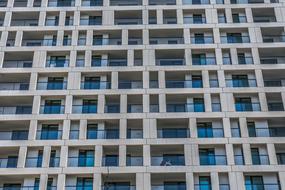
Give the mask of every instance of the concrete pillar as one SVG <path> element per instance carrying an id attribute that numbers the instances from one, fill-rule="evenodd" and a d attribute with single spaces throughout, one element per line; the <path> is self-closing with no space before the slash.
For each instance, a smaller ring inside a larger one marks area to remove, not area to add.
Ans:
<path id="1" fill-rule="evenodd" d="M 194 189 L 194 177 L 193 173 L 187 172 L 186 175 L 186 186 L 187 188 L 185 189 L 190 189 L 188 190 Z"/>
<path id="2" fill-rule="evenodd" d="M 42 168 L 48 168 L 49 166 L 50 156 L 51 150 L 51 146 L 44 146 L 43 153 L 43 154 Z"/>
<path id="3" fill-rule="evenodd" d="M 228 138 L 231 137 L 231 127 L 230 118 L 223 118 L 223 125 L 224 133 L 224 137 Z"/>
<path id="4" fill-rule="evenodd" d="M 123 113 L 127 113 L 127 104 L 128 106 L 127 101 L 127 95 L 125 94 L 121 94 L 120 97 L 120 112 Z"/>
<path id="5" fill-rule="evenodd" d="M 191 137 L 192 138 L 197 138 L 197 123 L 196 118 L 189 118 L 189 129 Z"/>
<path id="6" fill-rule="evenodd" d="M 35 140 L 36 139 L 37 129 L 37 120 L 30 120 L 29 130 L 28 139 L 29 140 Z"/>
<path id="7" fill-rule="evenodd" d="M 164 94 L 159 94 L 159 111 L 163 113 L 167 111 L 166 108 L 166 95 Z"/>
<path id="8" fill-rule="evenodd" d="M 136 190 L 144 190 L 144 173 L 136 173 Z"/>
<path id="9" fill-rule="evenodd" d="M 57 183 L 57 189 L 65 189 L 65 180 L 66 182 L 65 174 L 58 174 Z"/>
<path id="10" fill-rule="evenodd" d="M 60 167 L 64 167 L 63 168 L 67 167 L 68 155 L 68 146 L 61 146 L 60 155 Z"/>
<path id="11" fill-rule="evenodd" d="M 65 99 L 65 104 L 64 102 L 65 107 L 64 112 L 66 114 L 71 114 L 72 112 L 72 105 L 73 99 L 72 95 L 67 95 Z"/>
<path id="12" fill-rule="evenodd" d="M 143 147 L 143 165 L 146 166 L 150 166 L 151 164 L 151 154 L 150 145 L 146 144 L 144 144 Z"/>
<path id="13" fill-rule="evenodd" d="M 259 92 L 258 95 L 259 95 L 259 99 L 260 107 L 261 111 L 268 111 L 267 101 L 266 94 L 263 92 Z"/>
<path id="14" fill-rule="evenodd" d="M 39 188 L 42 190 L 46 190 L 47 188 L 48 174 L 41 174 L 40 177 L 40 181 Z"/>
<path id="15" fill-rule="evenodd" d="M 275 147 L 273 143 L 268 143 L 267 146 L 267 152 L 269 157 L 269 161 L 270 165 L 276 165 L 278 164 L 276 154 Z"/>
<path id="16" fill-rule="evenodd" d="M 70 125 L 71 121 L 69 120 L 64 120 L 63 123 L 62 136 L 62 140 L 68 140 L 69 138 L 70 129 Z"/>
<path id="17" fill-rule="evenodd" d="M 122 45 L 128 45 L 128 30 L 127 29 L 123 29 L 122 32 Z"/>
<path id="18" fill-rule="evenodd" d="M 184 144 L 184 148 L 185 162 L 186 167 L 187 166 L 191 166 L 192 164 L 191 146 L 190 144 Z"/>
<path id="19" fill-rule="evenodd" d="M 156 15 L 157 17 L 157 25 L 162 25 L 163 23 L 163 10 L 161 9 L 157 9 Z"/>
<path id="20" fill-rule="evenodd" d="M 31 72 L 29 86 L 29 90 L 32 90 L 33 91 L 37 89 L 38 74 L 37 72 Z"/>
<path id="21" fill-rule="evenodd" d="M 119 120 L 121 121 L 120 122 L 119 127 L 120 125 L 119 131 L 120 139 L 126 139 L 127 137 L 127 119 L 123 118 Z"/>
<path id="22" fill-rule="evenodd" d="M 126 155 L 127 149 L 126 145 L 119 145 L 119 166 L 123 167 L 126 166 Z"/>
<path id="23" fill-rule="evenodd" d="M 234 162 L 234 156 L 233 145 L 231 144 L 225 144 L 226 151 L 227 161 L 227 165 L 232 165 L 236 164 Z"/>
<path id="24" fill-rule="evenodd" d="M 196 166 L 200 165 L 199 156 L 199 149 L 198 144 L 192 144 L 192 161 L 194 166 Z"/>
<path id="25" fill-rule="evenodd" d="M 150 106 L 149 99 L 149 95 L 148 94 L 144 94 L 143 97 L 143 113 L 149 113 L 149 104 Z"/>
<path id="26" fill-rule="evenodd" d="M 25 166 L 26 159 L 27 153 L 27 146 L 20 146 L 19 150 L 18 159 L 17 168 L 24 168 Z"/>
<path id="27" fill-rule="evenodd" d="M 285 172 L 279 172 L 278 175 L 279 175 L 279 179 L 281 188 L 281 190 L 285 190 Z"/>
<path id="28" fill-rule="evenodd" d="M 127 65 L 130 66 L 134 66 L 134 50 L 130 50 L 130 48 L 127 52 Z"/>
<path id="29" fill-rule="evenodd" d="M 104 113 L 105 101 L 105 95 L 101 94 L 99 94 L 98 97 L 98 106 L 97 111 L 99 114 L 103 114 Z"/>
<path id="30" fill-rule="evenodd" d="M 212 111 L 211 98 L 211 94 L 205 93 L 204 96 L 205 112 L 211 112 Z"/>
<path id="31" fill-rule="evenodd" d="M 251 151 L 250 144 L 242 144 L 243 152 L 244 159 L 245 165 L 252 165 Z"/>
<path id="32" fill-rule="evenodd" d="M 111 88 L 114 89 L 118 89 L 118 72 L 117 71 L 113 71 L 111 74 Z"/>
<path id="33" fill-rule="evenodd" d="M 86 139 L 87 129 L 87 120 L 82 120 L 84 119 L 80 120 L 79 129 L 79 139 L 82 140 Z"/>
<path id="34" fill-rule="evenodd" d="M 165 71 L 160 70 L 159 72 L 158 70 L 158 78 L 159 88 L 165 88 Z"/>
<path id="35" fill-rule="evenodd" d="M 229 181 L 230 189 L 233 190 L 238 190 L 237 187 L 236 173 L 234 172 L 230 172 L 228 173 Z"/>
<path id="36" fill-rule="evenodd" d="M 202 73 L 203 87 L 204 88 L 209 88 L 210 87 L 209 80 L 209 72 L 207 70 L 203 70 Z"/>
<path id="37" fill-rule="evenodd" d="M 247 122 L 246 118 L 242 117 L 239 118 L 239 123 L 240 129 L 241 137 L 246 138 L 248 137 L 248 133 Z"/>
<path id="38" fill-rule="evenodd" d="M 219 186 L 219 176 L 217 172 L 211 172 L 210 175 L 212 187 L 212 190 L 219 190 L 220 189 Z"/>
<path id="39" fill-rule="evenodd" d="M 14 46 L 16 47 L 20 47 L 22 43 L 23 33 L 23 31 L 17 31 L 16 34 L 15 38 L 15 42 Z"/>
<path id="40" fill-rule="evenodd" d="M 258 87 L 264 87 L 264 83 L 262 71 L 261 69 L 256 69 L 255 72 L 256 83 Z"/>
<path id="41" fill-rule="evenodd" d="M 101 167 L 102 165 L 103 152 L 103 148 L 102 145 L 96 145 L 95 150 L 95 166 L 97 167 Z"/>
<path id="42" fill-rule="evenodd" d="M 94 173 L 93 176 L 93 189 L 96 190 L 101 190 L 102 184 L 102 180 L 101 173 Z"/>
<path id="43" fill-rule="evenodd" d="M 33 114 L 38 114 L 41 106 L 40 103 L 41 105 L 41 97 L 37 95 L 38 96 L 34 96 L 33 100 L 32 113 Z"/>
<path id="44" fill-rule="evenodd" d="M 238 183 L 237 184 L 237 189 L 240 190 L 245 190 L 245 183 L 244 176 L 242 172 L 236 172 L 236 179 Z"/>

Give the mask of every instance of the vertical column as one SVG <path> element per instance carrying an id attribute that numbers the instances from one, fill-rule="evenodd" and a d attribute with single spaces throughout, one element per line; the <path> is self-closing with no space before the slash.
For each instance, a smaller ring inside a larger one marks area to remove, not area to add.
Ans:
<path id="1" fill-rule="evenodd" d="M 24 168 L 25 166 L 27 151 L 27 146 L 20 146 L 19 150 L 18 159 L 17 167 L 20 168 Z"/>
<path id="2" fill-rule="evenodd" d="M 192 144 L 192 161 L 194 166 L 196 166 L 200 165 L 199 162 L 199 149 L 198 144 Z"/>
<path id="3" fill-rule="evenodd" d="M 281 92 L 281 97 L 283 104 L 284 109 L 285 107 L 285 92 Z"/>
<path id="4" fill-rule="evenodd" d="M 195 188 L 194 185 L 194 177 L 193 173 L 187 172 L 186 175 L 186 186 L 187 188 L 186 189 L 190 190 Z"/>
<path id="5" fill-rule="evenodd" d="M 86 139 L 87 129 L 87 120 L 82 120 L 84 119 L 80 120 L 79 127 L 79 139 L 81 140 Z"/>
<path id="6" fill-rule="evenodd" d="M 279 172 L 278 175 L 279 173 L 279 177 L 280 185 L 282 190 L 285 190 L 285 172 Z"/>
<path id="7" fill-rule="evenodd" d="M 38 114 L 40 109 L 41 99 L 41 97 L 37 95 L 38 96 L 34 96 L 33 100 L 32 113 L 33 114 Z"/>
<path id="8" fill-rule="evenodd" d="M 136 190 L 144 190 L 145 189 L 144 186 L 144 173 L 136 173 Z"/>
<path id="9" fill-rule="evenodd" d="M 191 49 L 185 49 L 185 57 L 184 55 L 185 59 L 185 64 L 188 65 L 192 65 L 192 54 Z"/>
<path id="10" fill-rule="evenodd" d="M 117 71 L 113 71 L 111 74 L 111 88 L 114 89 L 118 89 L 118 72 Z"/>
<path id="11" fill-rule="evenodd" d="M 256 83 L 258 87 L 264 87 L 264 83 L 262 71 L 261 69 L 256 69 L 255 72 Z"/>
<path id="12" fill-rule="evenodd" d="M 119 166 L 122 166 L 120 167 L 126 166 L 126 152 L 127 150 L 126 145 L 119 145 Z"/>
<path id="13" fill-rule="evenodd" d="M 238 182 L 237 185 L 237 189 L 240 190 L 245 190 L 245 183 L 244 176 L 242 172 L 236 172 L 236 181 Z"/>
<path id="14" fill-rule="evenodd" d="M 207 70 L 203 70 L 202 73 L 203 87 L 204 88 L 209 88 L 210 87 L 209 80 L 209 72 Z"/>
<path id="15" fill-rule="evenodd" d="M 192 164 L 191 149 L 191 144 L 185 144 L 184 146 L 185 160 L 185 165 L 187 166 L 191 166 Z"/>
<path id="16" fill-rule="evenodd" d="M 237 49 L 235 48 L 230 48 L 231 62 L 234 66 L 235 65 L 238 64 L 238 60 Z"/>
<path id="17" fill-rule="evenodd" d="M 157 23 L 158 25 L 162 25 L 163 23 L 163 10 L 161 9 L 157 9 L 156 15 L 157 17 Z"/>
<path id="18" fill-rule="evenodd" d="M 59 16 L 59 26 L 65 26 L 65 24 L 66 12 L 64 11 L 60 11 Z"/>
<path id="19" fill-rule="evenodd" d="M 121 94 L 120 97 L 120 112 L 123 113 L 127 113 L 127 104 L 128 106 L 127 102 L 128 100 L 127 99 L 127 95 L 125 94 Z"/>
<path id="20" fill-rule="evenodd" d="M 67 167 L 68 155 L 68 146 L 61 146 L 60 155 L 60 167 L 64 167 L 63 168 Z"/>
<path id="21" fill-rule="evenodd" d="M 65 108 L 64 110 L 65 114 L 69 114 L 72 113 L 72 103 L 73 99 L 72 95 L 67 95 L 65 99 L 64 107 L 65 105 L 64 109 Z"/>
<path id="22" fill-rule="evenodd" d="M 225 145 L 226 151 L 227 161 L 227 165 L 234 165 L 235 163 L 234 162 L 234 158 L 233 145 L 231 144 L 227 144 Z"/>
<path id="23" fill-rule="evenodd" d="M 243 152 L 244 157 L 245 165 L 251 165 L 252 163 L 251 153 L 250 144 L 242 144 Z"/>
<path id="24" fill-rule="evenodd" d="M 65 189 L 65 184 L 66 178 L 65 174 L 58 174 L 57 183 L 57 189 Z"/>
<path id="25" fill-rule="evenodd" d="M 33 120 L 35 119 L 31 120 L 30 121 L 29 129 L 28 140 L 35 140 L 36 139 L 37 129 L 37 120 Z"/>
<path id="26" fill-rule="evenodd" d="M 70 120 L 65 120 L 63 121 L 62 136 L 63 141 L 64 140 L 68 140 L 69 139 L 70 127 L 70 122 L 71 124 Z"/>
<path id="27" fill-rule="evenodd" d="M 46 190 L 47 188 L 48 175 L 46 174 L 41 174 L 40 177 L 40 181 L 39 188 L 42 190 Z"/>
<path id="28" fill-rule="evenodd" d="M 230 189 L 233 190 L 238 190 L 237 187 L 237 182 L 235 172 L 230 172 L 228 173 L 229 181 Z"/>
<path id="29" fill-rule="evenodd" d="M 166 102 L 166 95 L 164 94 L 159 94 L 159 111 L 163 113 L 167 111 L 166 108 L 167 107 Z"/>
<path id="30" fill-rule="evenodd" d="M 128 30 L 127 29 L 123 29 L 122 32 L 122 45 L 128 45 Z"/>
<path id="31" fill-rule="evenodd" d="M 43 155 L 42 168 L 48 168 L 49 166 L 50 156 L 51 150 L 51 146 L 44 146 Z"/>
<path id="32" fill-rule="evenodd" d="M 240 129 L 241 137 L 246 138 L 248 137 L 248 133 L 247 122 L 246 118 L 242 117 L 243 118 L 239 118 L 239 123 Z"/>
<path id="33" fill-rule="evenodd" d="M 268 111 L 267 101 L 266 94 L 263 92 L 259 92 L 258 95 L 259 95 L 259 99 L 260 107 L 261 111 Z M 252 105 L 254 106 L 256 105 Z M 254 108 L 256 107 L 252 107 Z"/>
<path id="34" fill-rule="evenodd" d="M 270 165 L 276 165 L 278 164 L 276 154 L 275 147 L 273 143 L 268 143 L 267 146 L 267 150 L 269 158 L 269 161 Z"/>
<path id="35" fill-rule="evenodd" d="M 149 105 L 150 107 L 149 99 L 149 95 L 148 94 L 144 94 L 143 97 L 143 112 L 145 113 L 149 113 Z"/>
<path id="36" fill-rule="evenodd" d="M 130 66 L 134 66 L 134 50 L 130 50 L 130 48 L 127 52 L 127 65 Z"/>
<path id="37" fill-rule="evenodd" d="M 211 98 L 211 94 L 207 93 L 205 93 L 204 96 L 205 112 L 211 112 L 212 111 Z"/>
<path id="38" fill-rule="evenodd" d="M 151 164 L 151 159 L 150 146 L 149 144 L 145 144 L 144 146 L 143 144 L 143 165 L 146 166 L 150 166 Z"/>
<path id="39" fill-rule="evenodd" d="M 196 118 L 189 118 L 189 127 L 191 138 L 197 138 L 197 122 Z"/>
<path id="40" fill-rule="evenodd" d="M 23 31 L 17 31 L 16 34 L 15 38 L 15 42 L 14 46 L 16 47 L 20 47 L 21 45 L 22 40 L 23 36 Z"/>
<path id="41" fill-rule="evenodd" d="M 126 139 L 127 137 L 127 119 L 123 118 L 121 118 L 120 121 L 119 127 L 120 125 L 119 131 L 120 139 Z"/>
<path id="42" fill-rule="evenodd" d="M 220 189 L 219 186 L 219 176 L 217 172 L 211 172 L 210 175 L 212 187 L 212 190 L 219 190 Z"/>
<path id="43" fill-rule="evenodd" d="M 102 166 L 103 151 L 103 149 L 102 145 L 96 145 L 95 150 L 95 166 L 98 167 Z"/>
<path id="44" fill-rule="evenodd" d="M 230 118 L 223 118 L 223 125 L 224 133 L 224 137 L 228 138 L 231 137 L 231 129 Z"/>
<path id="45" fill-rule="evenodd" d="M 97 112 L 103 114 L 104 113 L 105 99 L 105 95 L 103 94 L 99 94 L 98 97 L 98 107 Z"/>
<path id="46" fill-rule="evenodd" d="M 93 176 L 93 189 L 96 190 L 101 190 L 102 182 L 102 180 L 101 173 L 94 173 Z"/>

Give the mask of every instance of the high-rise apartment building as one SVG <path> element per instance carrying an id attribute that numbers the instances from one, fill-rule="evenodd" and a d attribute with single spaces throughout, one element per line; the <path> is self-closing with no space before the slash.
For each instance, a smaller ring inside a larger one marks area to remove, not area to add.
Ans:
<path id="1" fill-rule="evenodd" d="M 0 190 L 285 190 L 285 0 L 8 0 L 0 0 L 0 166 Z"/>

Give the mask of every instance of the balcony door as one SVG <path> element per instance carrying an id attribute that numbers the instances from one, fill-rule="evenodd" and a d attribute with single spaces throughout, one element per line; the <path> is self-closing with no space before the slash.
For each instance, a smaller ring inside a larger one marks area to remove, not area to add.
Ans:
<path id="1" fill-rule="evenodd" d="M 209 176 L 199 176 L 199 190 L 211 190 L 211 180 Z"/>
<path id="2" fill-rule="evenodd" d="M 236 98 L 237 110 L 238 111 L 252 111 L 252 103 L 251 98 Z"/>
<path id="3" fill-rule="evenodd" d="M 97 111 L 97 100 L 83 100 L 82 114 L 83 113 L 96 113 Z"/>
<path id="4" fill-rule="evenodd" d="M 216 165 L 215 152 L 215 150 L 213 149 L 200 149 L 199 151 L 200 161 L 200 165 Z"/>
<path id="5" fill-rule="evenodd" d="M 206 123 L 197 123 L 198 133 L 198 137 L 201 138 L 208 138 L 213 137 L 213 134 L 212 123 L 208 122 Z"/>
<path id="6" fill-rule="evenodd" d="M 46 100 L 45 103 L 44 109 L 44 113 L 60 113 L 61 111 L 61 100 Z"/>
<path id="7" fill-rule="evenodd" d="M 100 77 L 85 77 L 84 82 L 84 89 L 100 89 Z M 100 59 L 101 61 L 101 58 Z"/>
<path id="8" fill-rule="evenodd" d="M 79 150 L 78 166 L 81 167 L 90 167 L 94 166 L 94 151 L 92 150 L 81 150 L 80 152 Z"/>
<path id="9" fill-rule="evenodd" d="M 48 81 L 47 88 L 48 90 L 52 90 L 63 89 L 63 79 L 64 81 L 63 77 L 48 77 Z"/>
<path id="10" fill-rule="evenodd" d="M 45 124 L 43 126 L 42 124 L 41 137 L 40 139 L 58 139 L 58 125 L 54 125 L 50 124 L 51 125 Z"/>
<path id="11" fill-rule="evenodd" d="M 233 87 L 248 87 L 249 85 L 248 80 L 248 76 L 246 75 L 232 75 Z"/>
<path id="12" fill-rule="evenodd" d="M 252 163 L 254 165 L 260 165 L 261 163 L 259 149 L 257 148 L 251 148 Z"/>

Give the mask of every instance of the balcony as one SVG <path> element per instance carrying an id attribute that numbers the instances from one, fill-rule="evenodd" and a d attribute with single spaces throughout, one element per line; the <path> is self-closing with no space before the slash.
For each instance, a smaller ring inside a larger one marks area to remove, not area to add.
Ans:
<path id="1" fill-rule="evenodd" d="M 94 167 L 94 160 L 95 160 L 94 156 L 80 156 L 82 157 L 78 156 L 80 157 L 68 157 L 68 167 Z"/>
<path id="2" fill-rule="evenodd" d="M 25 90 L 29 90 L 29 83 L 15 82 L 1 82 L 0 85 L 0 91 L 11 90 L 21 90 L 19 91 Z"/>
<path id="3" fill-rule="evenodd" d="M 183 0 L 183 5 L 205 5 L 210 3 L 209 0 Z"/>
<path id="4" fill-rule="evenodd" d="M 12 156 L 14 157 L 6 158 L 0 158 L 0 168 L 15 168 L 17 167 L 18 157 L 14 156 L 16 157 Z"/>
<path id="5" fill-rule="evenodd" d="M 264 183 L 262 184 L 245 184 L 245 190 L 255 190 L 253 189 L 260 190 L 281 190 L 281 187 L 279 183 Z"/>
<path id="6" fill-rule="evenodd" d="M 37 90 L 63 90 L 67 89 L 67 82 L 65 81 L 61 81 L 63 82 L 38 82 L 37 85 Z"/>
<path id="7" fill-rule="evenodd" d="M 102 17 L 97 16 L 97 17 L 93 19 L 91 18 L 80 18 L 80 25 L 89 26 L 103 25 L 102 24 Z"/>
<path id="8" fill-rule="evenodd" d="M 205 112 L 204 105 L 204 103 L 189 103 L 183 104 L 179 103 L 181 104 L 167 104 L 166 108 L 167 112 Z"/>
<path id="9" fill-rule="evenodd" d="M 253 21 L 256 23 L 265 23 L 272 22 L 276 22 L 276 17 L 274 16 L 257 16 L 253 15 Z"/>
<path id="10" fill-rule="evenodd" d="M 235 103 L 235 107 L 236 111 L 240 112 L 257 111 L 261 111 L 260 103 L 258 102 L 254 102 L 252 103 Z"/>
<path id="11" fill-rule="evenodd" d="M 192 36 L 191 39 L 191 43 L 194 44 L 212 44 L 214 43 L 214 39 L 213 36 L 206 36 L 200 35 L 202 36 Z"/>
<path id="12" fill-rule="evenodd" d="M 45 21 L 45 26 L 58 26 L 59 20 L 58 18 L 49 18 L 47 17 Z"/>
<path id="13" fill-rule="evenodd" d="M 260 127 L 249 127 L 248 130 L 249 133 L 249 137 L 285 137 L 285 127 L 273 127 L 269 126 L 268 128 Z"/>
<path id="14" fill-rule="evenodd" d="M 119 129 L 101 129 L 103 130 L 97 129 L 88 129 L 87 132 L 87 139 L 119 139 Z"/>
<path id="15" fill-rule="evenodd" d="M 114 66 L 127 66 L 127 59 L 92 59 L 91 65 L 92 67 L 96 67 L 111 66 L 111 67 Z"/>
<path id="16" fill-rule="evenodd" d="M 126 166 L 143 166 L 143 156 L 127 156 L 126 161 Z"/>
<path id="17" fill-rule="evenodd" d="M 176 5 L 176 1 L 174 0 L 149 0 L 149 5 Z"/>
<path id="18" fill-rule="evenodd" d="M 213 128 L 205 127 L 207 128 L 201 127 L 198 126 L 198 138 L 220 138 L 224 137 L 224 132 L 223 128 Z"/>
<path id="19" fill-rule="evenodd" d="M 37 130 L 36 137 L 37 140 L 57 140 L 61 139 L 62 135 L 62 131 L 60 130 Z"/>
<path id="20" fill-rule="evenodd" d="M 186 186 L 185 182 L 178 182 L 176 185 L 175 182 L 169 182 L 169 184 L 155 185 L 151 185 L 151 190 L 186 190 Z"/>
<path id="21" fill-rule="evenodd" d="M 200 165 L 227 165 L 227 160 L 226 155 L 200 155 L 202 154 L 199 155 L 200 161 Z"/>
<path id="22" fill-rule="evenodd" d="M 171 59 L 165 58 L 163 59 L 156 59 L 156 65 L 161 66 L 172 66 L 185 65 L 185 60 L 183 59 Z"/>
<path id="23" fill-rule="evenodd" d="M 206 22 L 206 17 L 204 16 L 195 16 L 197 17 L 193 16 L 185 16 L 183 17 L 184 21 L 184 24 L 205 24 Z"/>
<path id="24" fill-rule="evenodd" d="M 104 109 L 104 113 L 120 113 L 120 104 L 118 103 L 116 104 L 106 104 Z"/>
<path id="25" fill-rule="evenodd" d="M 63 114 L 65 110 L 65 106 L 63 105 L 41 105 L 40 108 L 40 114 Z"/>
<path id="26" fill-rule="evenodd" d="M 11 131 L 0 131 L 0 140 L 26 140 L 28 139 L 28 135 L 29 131 L 27 130 L 15 130 Z"/>
<path id="27" fill-rule="evenodd" d="M 192 56 L 192 65 L 216 65 L 216 57 L 203 57 L 205 58 L 200 57 L 196 57 L 196 56 L 194 53 Z"/>
<path id="28" fill-rule="evenodd" d="M 47 60 L 46 63 L 46 67 L 68 67 L 69 65 L 69 59 L 63 59 L 61 60 Z"/>
<path id="29" fill-rule="evenodd" d="M 265 34 L 267 35 L 262 35 L 263 41 L 265 43 L 272 43 L 285 42 L 285 35 L 271 35 Z"/>
<path id="30" fill-rule="evenodd" d="M 285 165 L 285 153 L 276 153 L 277 160 L 279 165 Z"/>
<path id="31" fill-rule="evenodd" d="M 10 26 L 38 26 L 38 19 L 12 19 Z"/>
<path id="32" fill-rule="evenodd" d="M 244 161 L 244 156 L 242 155 L 235 154 L 234 157 L 235 165 L 244 165 L 245 164 Z"/>
<path id="33" fill-rule="evenodd" d="M 211 190 L 212 188 L 211 184 L 194 184 L 194 190 Z"/>
<path id="34" fill-rule="evenodd" d="M 114 24 L 117 25 L 138 25 L 142 24 L 142 18 L 115 18 L 114 20 Z"/>
<path id="35" fill-rule="evenodd" d="M 269 165 L 269 158 L 267 154 L 262 154 L 256 155 L 252 153 L 252 164 L 255 165 Z"/>
<path id="36" fill-rule="evenodd" d="M 244 79 L 226 79 L 226 86 L 229 87 L 257 87 L 256 79 L 246 79 L 248 80 Z"/>
<path id="37" fill-rule="evenodd" d="M 184 38 L 182 37 L 150 37 L 149 39 L 149 43 L 150 45 L 163 44 L 184 44 Z"/>
<path id="38" fill-rule="evenodd" d="M 30 68 L 32 67 L 33 61 L 31 60 L 4 60 L 3 64 L 3 68 Z"/>
<path id="39" fill-rule="evenodd" d="M 121 185 L 119 181 L 119 183 L 114 182 L 113 184 L 113 182 L 102 186 L 101 190 L 136 190 L 136 186 L 134 185 L 128 185 L 130 184 L 125 185 L 123 182 Z M 88 190 L 90 189 L 85 189 Z"/>
<path id="40" fill-rule="evenodd" d="M 6 115 L 13 114 L 11 115 L 26 114 L 31 114 L 32 112 L 32 106 L 0 106 L 0 115 Z"/>
<path id="41" fill-rule="evenodd" d="M 269 102 L 267 103 L 268 107 L 268 110 L 271 111 L 284 111 L 284 109 L 283 102 Z"/>
<path id="42" fill-rule="evenodd" d="M 53 168 L 54 167 L 59 167 L 60 165 L 60 157 L 50 157 L 49 166 L 49 167 Z"/>
<path id="43" fill-rule="evenodd" d="M 111 87 L 111 83 L 107 81 L 82 81 L 81 84 L 81 89 L 110 89 Z"/>
<path id="44" fill-rule="evenodd" d="M 110 0 L 110 6 L 135 6 L 142 5 L 142 1 L 140 0 L 135 0 L 131 1 L 125 0 Z"/>
<path id="45" fill-rule="evenodd" d="M 82 0 L 82 1 L 81 5 L 84 6 L 90 7 L 97 6 L 103 6 L 103 0 Z"/>
<path id="46" fill-rule="evenodd" d="M 285 64 L 285 57 L 283 56 L 263 56 L 265 57 L 260 56 L 260 60 L 261 64 Z"/>
<path id="47" fill-rule="evenodd" d="M 166 156 L 152 156 L 151 159 L 151 165 L 154 166 L 184 166 L 185 164 L 185 160 L 184 155 L 167 154 Z"/>
<path id="48" fill-rule="evenodd" d="M 250 43 L 250 37 L 247 35 L 243 35 L 239 34 L 241 35 L 233 35 L 221 36 L 221 43 Z"/>
<path id="49" fill-rule="evenodd" d="M 190 130 L 187 128 L 165 128 L 161 129 L 158 129 L 157 132 L 157 138 L 189 138 L 190 136 Z"/>
<path id="50" fill-rule="evenodd" d="M 97 105 L 73 105 L 72 108 L 72 113 L 75 114 L 86 114 L 97 113 Z"/>
<path id="51" fill-rule="evenodd" d="M 25 167 L 28 168 L 38 168 L 42 167 L 42 157 L 28 157 L 26 158 Z"/>
<path id="52" fill-rule="evenodd" d="M 247 18 L 248 17 L 244 16 L 241 15 L 235 14 L 232 15 L 233 19 L 233 23 L 247 23 Z"/>
<path id="53" fill-rule="evenodd" d="M 56 39 L 23 39 L 22 42 L 22 46 L 27 46 L 31 47 L 36 46 L 56 46 Z"/>
<path id="54" fill-rule="evenodd" d="M 75 1 L 73 0 L 49 0 L 48 3 L 48 7 L 71 7 L 75 6 Z"/>
<path id="55" fill-rule="evenodd" d="M 119 81 L 118 88 L 121 89 L 139 89 L 143 88 L 143 82 L 141 81 L 133 81 L 135 80 L 131 81 L 126 81 L 127 80 L 123 81 Z"/>
<path id="56" fill-rule="evenodd" d="M 143 111 L 143 105 L 142 104 L 130 103 L 132 104 L 128 104 L 127 107 L 127 113 L 142 113 Z"/>
<path id="57" fill-rule="evenodd" d="M 122 43 L 122 42 L 121 38 L 117 37 L 116 39 L 116 37 L 112 38 L 105 38 L 101 37 L 97 38 L 98 37 L 93 37 L 93 45 L 96 46 L 101 45 L 99 46 L 106 45 L 121 45 Z"/>
<path id="58" fill-rule="evenodd" d="M 166 88 L 201 88 L 203 87 L 203 83 L 202 80 L 186 80 L 182 81 L 176 80 L 166 80 Z"/>
<path id="59" fill-rule="evenodd" d="M 102 162 L 103 166 L 108 167 L 114 167 L 118 166 L 119 162 L 119 157 L 116 155 L 107 155 L 109 156 L 104 156 L 102 160 Z"/>
<path id="60" fill-rule="evenodd" d="M 90 184 L 87 184 L 83 185 L 69 185 L 65 186 L 65 190 L 92 190 L 93 189 L 93 185 L 92 184 L 88 185 Z"/>

